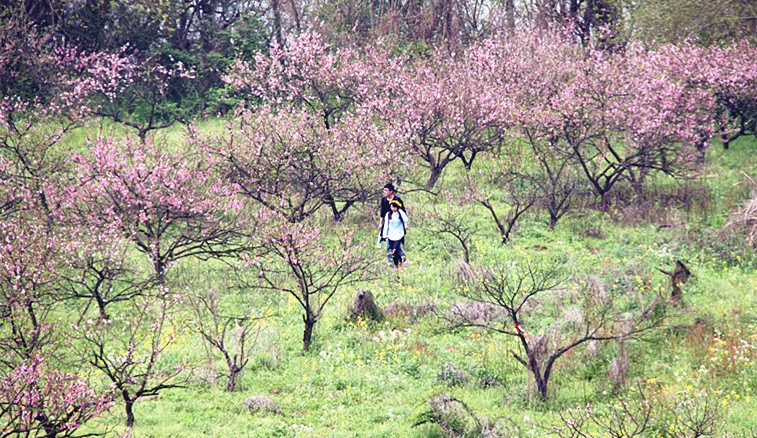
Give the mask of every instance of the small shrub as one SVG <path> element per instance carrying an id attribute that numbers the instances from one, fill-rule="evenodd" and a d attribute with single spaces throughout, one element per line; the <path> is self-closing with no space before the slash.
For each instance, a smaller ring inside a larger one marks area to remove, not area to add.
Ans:
<path id="1" fill-rule="evenodd" d="M 413 428 L 423 424 L 434 424 L 438 426 L 445 437 L 459 437 L 476 436 L 480 425 L 478 420 L 473 412 L 465 403 L 452 397 L 447 394 L 440 394 L 427 400 L 428 409 L 419 414 Z"/>
<path id="2" fill-rule="evenodd" d="M 473 373 L 476 377 L 476 382 L 478 386 L 485 389 L 498 385 L 499 383 L 496 376 L 489 371 L 485 366 L 481 366 L 474 369 Z"/>
<path id="3" fill-rule="evenodd" d="M 243 403 L 250 411 L 255 412 L 260 412 L 269 413 L 280 414 L 282 413 L 277 403 L 270 398 L 265 396 L 252 396 L 243 401 Z"/>
<path id="4" fill-rule="evenodd" d="M 469 376 L 461 369 L 453 364 L 449 363 L 444 363 L 441 367 L 437 373 L 437 380 L 441 382 L 445 382 L 448 386 L 456 386 L 464 384 L 469 381 Z"/>

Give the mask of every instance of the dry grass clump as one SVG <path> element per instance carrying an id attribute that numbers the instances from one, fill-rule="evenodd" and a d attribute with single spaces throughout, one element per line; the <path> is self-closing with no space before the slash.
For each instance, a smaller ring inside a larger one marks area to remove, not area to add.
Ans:
<path id="1" fill-rule="evenodd" d="M 437 373 L 437 381 L 442 382 L 446 382 L 450 386 L 456 386 L 461 385 L 466 383 L 470 380 L 466 372 L 452 363 L 444 363 L 440 368 Z"/>
<path id="2" fill-rule="evenodd" d="M 438 305 L 434 302 L 427 302 L 420 304 L 411 304 L 398 301 L 394 301 L 385 306 L 383 310 L 385 316 L 396 321 L 401 320 L 416 324 L 424 317 L 428 314 L 437 311 Z"/>
<path id="3" fill-rule="evenodd" d="M 746 202 L 739 208 L 729 214 L 728 220 L 721 230 L 722 233 L 743 235 L 745 238 L 745 244 L 751 248 L 757 248 L 757 180 L 745 174 L 747 184 L 751 185 L 753 195 L 751 199 Z"/>
<path id="4" fill-rule="evenodd" d="M 446 319 L 451 322 L 464 325 L 469 324 L 488 326 L 507 317 L 505 310 L 501 307 L 490 303 L 478 301 L 464 301 L 453 304 L 450 308 L 447 314 Z"/>
<path id="5" fill-rule="evenodd" d="M 266 396 L 252 396 L 243 401 L 244 406 L 248 408 L 251 412 L 261 412 L 268 413 L 281 414 L 282 412 L 277 403 L 270 398 Z"/>

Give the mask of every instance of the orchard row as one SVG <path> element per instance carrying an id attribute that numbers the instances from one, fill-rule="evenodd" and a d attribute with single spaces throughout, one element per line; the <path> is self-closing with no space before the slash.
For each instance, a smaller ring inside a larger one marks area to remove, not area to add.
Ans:
<path id="1" fill-rule="evenodd" d="M 184 259 L 221 260 L 256 287 L 288 293 L 302 308 L 304 350 L 308 350 L 316 323 L 338 289 L 374 278 L 381 268 L 349 231 L 323 227 L 317 216 L 326 210 L 338 223 L 354 205 L 377 200 L 378 190 L 386 181 L 399 179 L 432 192 L 448 164 L 458 161 L 467 169 L 467 193 L 494 213 L 493 191 L 508 193 L 511 215 L 497 222 L 504 243 L 522 211 L 537 205 L 555 226 L 577 191 L 587 190 L 603 200 L 620 184 L 641 187 L 653 174 L 685 179 L 708 172 L 703 157 L 714 138 L 719 148 L 738 136 L 754 134 L 757 115 L 757 52 L 747 43 L 707 48 L 684 44 L 648 48 L 631 44 L 621 52 L 584 48 L 559 35 L 528 33 L 490 39 L 453 55 L 445 51 L 409 52 L 380 42 L 368 48 L 332 47 L 310 32 L 248 60 L 237 60 L 223 75 L 236 111 L 213 121 L 184 121 L 185 131 L 163 135 L 161 117 L 169 79 L 193 80 L 193 73 L 178 63 L 171 69 L 149 64 L 135 64 L 122 54 L 84 53 L 49 41 L 28 29 L 20 33 L 6 22 L 0 55 L 5 83 L 34 78 L 26 94 L 4 95 L 0 107 L 0 302 L 1 317 L 0 408 L 2 434 L 73 435 L 80 426 L 121 400 L 131 427 L 136 400 L 174 386 L 184 368 L 164 369 L 159 358 L 176 336 L 175 308 L 187 297 L 169 287 L 171 268 Z M 228 358 L 230 391 L 244 364 L 229 354 L 222 336 L 214 345 Z M 87 384 L 68 366 L 84 362 L 83 374 L 99 375 L 102 384 Z M 17 34 L 37 40 L 38 52 L 29 53 Z M 498 164 L 495 168 L 479 165 L 481 155 Z M 545 395 L 549 370 L 539 386 Z"/>

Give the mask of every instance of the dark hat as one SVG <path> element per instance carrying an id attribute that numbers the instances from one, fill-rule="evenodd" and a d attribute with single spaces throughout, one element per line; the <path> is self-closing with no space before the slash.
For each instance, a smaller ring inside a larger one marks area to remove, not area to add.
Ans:
<path id="1" fill-rule="evenodd" d="M 388 189 L 394 192 L 395 190 L 395 188 L 393 184 L 392 183 L 388 183 L 386 184 L 385 184 L 384 188 Z"/>

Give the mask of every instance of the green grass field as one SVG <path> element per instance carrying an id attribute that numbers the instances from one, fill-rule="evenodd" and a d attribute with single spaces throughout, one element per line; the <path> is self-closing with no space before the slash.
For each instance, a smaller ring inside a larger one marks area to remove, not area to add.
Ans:
<path id="1" fill-rule="evenodd" d="M 191 363 L 192 373 L 184 388 L 167 390 L 137 403 L 134 437 L 330 437 L 557 436 L 551 428 L 563 426 L 568 410 L 592 405 L 598 418 L 610 419 L 620 400 L 629 400 L 639 388 L 682 410 L 657 413 L 656 422 L 643 436 L 696 436 L 686 431 L 685 401 L 701 400 L 695 408 L 718 416 L 710 436 L 756 436 L 757 428 L 757 290 L 757 255 L 743 244 L 743 236 L 718 233 L 729 213 L 752 195 L 743 175 L 757 176 L 757 141 L 748 137 L 726 151 L 714 149 L 712 159 L 718 158 L 715 176 L 686 183 L 690 198 L 683 203 L 662 195 L 681 192 L 681 185 L 662 180 L 648 187 L 651 196 L 601 212 L 588 208 L 574 208 L 549 231 L 543 211 L 524 216 L 508 244 L 503 247 L 488 212 L 478 207 L 467 211 L 467 223 L 478 231 L 472 235 L 471 264 L 500 267 L 514 259 L 539 261 L 559 256 L 571 274 L 565 286 L 579 288 L 581 279 L 594 278 L 618 293 L 670 294 L 670 279 L 659 270 L 672 271 L 676 259 L 684 262 L 693 275 L 682 288 L 683 304 L 671 310 L 664 326 L 637 340 L 581 344 L 557 360 L 550 379 L 548 400 L 540 401 L 529 372 L 507 351 L 521 348 L 514 337 L 474 328 L 450 329 L 445 319 L 450 305 L 461 300 L 461 244 L 449 235 L 436 233 L 429 214 L 448 208 L 444 198 L 420 191 L 399 194 L 407 201 L 412 225 L 405 249 L 411 262 L 399 271 L 388 270 L 359 288 L 370 290 L 385 314 L 383 321 L 350 320 L 348 308 L 357 288 L 341 289 L 317 324 L 310 352 L 303 353 L 301 308 L 287 295 L 236 288 L 220 265 L 197 260 L 185 262 L 172 270 L 172 283 L 195 292 L 212 289 L 222 296 L 229 312 L 248 307 L 266 316 L 256 323 L 250 357 L 235 392 L 226 392 L 225 361 L 206 347 L 190 327 L 180 334 L 164 359 L 166 365 Z M 374 248 L 374 205 L 359 205 L 352 209 L 341 226 L 352 229 L 373 248 L 377 260 L 384 260 L 383 250 Z M 455 420 L 431 416 L 430 400 L 443 394 L 460 401 Z M 249 396 L 267 396 L 279 406 L 280 413 L 252 411 L 242 404 Z M 98 428 L 125 432 L 121 405 L 99 420 Z M 445 175 L 438 192 L 453 193 L 464 170 L 452 168 Z M 610 370 L 622 354 L 627 367 L 620 377 Z M 527 329 L 536 337 L 549 321 Z M 602 429 L 592 426 L 595 436 L 603 436 Z"/>

